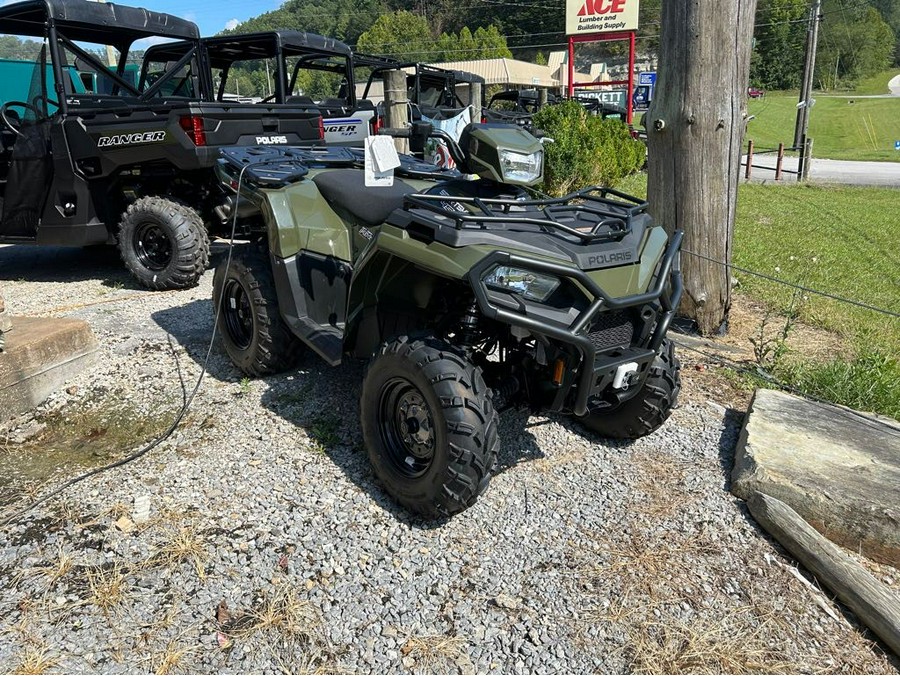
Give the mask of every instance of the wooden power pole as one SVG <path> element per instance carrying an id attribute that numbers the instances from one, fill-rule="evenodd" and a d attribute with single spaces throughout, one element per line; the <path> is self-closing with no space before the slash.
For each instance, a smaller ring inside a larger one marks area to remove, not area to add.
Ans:
<path id="1" fill-rule="evenodd" d="M 649 174 L 648 179 L 648 199 L 653 217 L 671 231 L 678 227 L 686 231 L 681 262 L 685 287 L 680 313 L 696 321 L 700 333 L 710 334 L 725 330 L 730 306 L 730 272 L 724 264 L 730 264 L 742 142 L 745 130 L 747 90 L 756 0 L 669 0 L 663 1 L 657 86 L 648 115 Z"/>

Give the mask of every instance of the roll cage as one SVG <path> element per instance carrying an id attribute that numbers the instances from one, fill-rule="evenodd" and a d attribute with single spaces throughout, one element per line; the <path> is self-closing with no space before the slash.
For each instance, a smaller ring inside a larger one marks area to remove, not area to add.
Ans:
<path id="1" fill-rule="evenodd" d="M 316 70 L 338 74 L 347 80 L 348 85 L 344 105 L 351 107 L 356 106 L 352 52 L 347 45 L 337 40 L 312 33 L 290 30 L 276 30 L 242 34 L 235 34 L 200 39 L 200 47 L 205 65 L 203 70 L 206 77 L 201 92 L 203 100 L 220 101 L 224 99 L 228 73 L 236 62 L 271 59 L 275 60 L 274 93 L 268 98 L 275 103 L 294 103 L 290 99 L 296 86 L 299 73 L 303 70 Z M 153 46 L 145 52 L 143 68 L 145 73 L 152 62 L 172 62 L 182 58 L 192 47 L 191 42 L 174 42 Z M 212 78 L 214 68 L 223 72 L 217 88 Z M 297 59 L 292 65 L 288 62 Z"/>
<path id="2" fill-rule="evenodd" d="M 26 0 L 0 7 L 0 33 L 46 40 L 53 76 L 53 90 L 45 96 L 43 114 L 47 114 L 47 97 L 56 97 L 53 103 L 63 116 L 69 112 L 75 92 L 67 78 L 71 76 L 66 71 L 76 65 L 68 63 L 66 52 L 71 53 L 82 68 L 110 79 L 112 83 L 110 92 L 102 94 L 77 94 L 79 107 L 104 98 L 127 96 L 143 101 L 155 98 L 160 94 L 166 82 L 170 82 L 184 66 L 195 58 L 199 44 L 199 30 L 194 23 L 166 14 L 140 8 L 81 0 Z M 135 42 L 143 39 L 160 38 L 183 40 L 188 46 L 180 60 L 162 73 L 152 85 L 144 81 L 130 82 L 125 73 L 130 51 Z M 118 52 L 117 64 L 108 66 L 78 43 L 88 43 L 115 48 Z"/>
<path id="3" fill-rule="evenodd" d="M 480 76 L 463 71 L 445 69 L 416 62 L 402 61 L 389 58 L 362 54 L 354 54 L 354 62 L 357 67 L 365 66 L 372 69 L 362 98 L 369 98 L 369 93 L 373 82 L 380 79 L 386 71 L 399 69 L 407 71 L 407 84 L 410 102 L 421 105 L 430 105 L 434 107 L 459 108 L 469 105 L 460 99 L 457 90 L 457 85 L 470 85 L 475 82 L 484 85 L 485 80 Z M 427 88 L 436 88 L 441 90 L 440 99 L 435 103 L 422 102 L 422 93 Z"/>

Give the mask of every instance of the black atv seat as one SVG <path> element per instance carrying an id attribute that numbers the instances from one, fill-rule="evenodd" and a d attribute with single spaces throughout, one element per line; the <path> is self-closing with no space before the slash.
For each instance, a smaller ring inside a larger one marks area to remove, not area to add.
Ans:
<path id="1" fill-rule="evenodd" d="M 391 212 L 403 206 L 405 196 L 416 192 L 415 188 L 395 178 L 393 187 L 369 187 L 365 185 L 364 172 L 358 169 L 341 169 L 318 174 L 312 179 L 325 199 L 329 202 L 341 207 L 366 224 L 374 226 L 382 224 Z"/>

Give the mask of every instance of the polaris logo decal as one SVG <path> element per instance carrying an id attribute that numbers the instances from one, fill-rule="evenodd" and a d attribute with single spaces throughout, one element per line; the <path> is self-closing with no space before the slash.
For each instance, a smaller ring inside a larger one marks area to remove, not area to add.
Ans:
<path id="1" fill-rule="evenodd" d="M 160 142 L 165 140 L 166 136 L 166 131 L 149 131 L 145 132 L 140 132 L 100 137 L 97 142 L 98 148 L 111 147 L 116 147 L 139 144 Z"/>
<path id="2" fill-rule="evenodd" d="M 283 135 L 277 135 L 273 136 L 258 136 L 254 139 L 258 145 L 266 145 L 287 144 L 287 136 Z"/>
<path id="3" fill-rule="evenodd" d="M 626 263 L 632 261 L 634 256 L 634 252 L 628 250 L 604 254 L 593 255 L 588 257 L 588 264 L 591 266 L 598 266 L 607 265 L 613 263 Z"/>

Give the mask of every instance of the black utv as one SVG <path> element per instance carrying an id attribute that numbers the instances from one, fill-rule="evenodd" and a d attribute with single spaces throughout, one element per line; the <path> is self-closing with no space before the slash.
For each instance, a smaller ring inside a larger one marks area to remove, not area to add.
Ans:
<path id="1" fill-rule="evenodd" d="M 241 81 L 256 73 L 265 76 L 265 89 L 250 99 L 254 102 L 264 104 L 288 104 L 323 114 L 324 141 L 330 145 L 361 145 L 373 130 L 376 106 L 364 99 L 357 99 L 354 81 L 353 55 L 349 46 L 337 40 L 312 33 L 290 30 L 274 30 L 242 34 L 231 34 L 201 39 L 201 49 L 210 76 L 201 94 L 204 101 L 227 102 L 241 96 Z M 178 61 L 192 48 L 192 43 L 184 41 L 155 45 L 146 51 L 144 67 L 153 70 Z"/>
<path id="2" fill-rule="evenodd" d="M 153 289 L 182 288 L 195 284 L 208 263 L 209 226 L 217 226 L 216 210 L 227 199 L 214 176 L 213 168 L 221 146 L 276 144 L 315 144 L 322 138 L 320 115 L 300 107 L 247 105 L 201 102 L 199 94 L 208 76 L 201 64 L 197 25 L 172 16 L 138 8 L 80 0 L 29 0 L 0 7 L 0 33 L 21 38 L 22 51 L 33 54 L 28 60 L 0 60 L 0 243 L 77 246 L 117 243 L 126 266 L 143 285 Z M 185 40 L 192 46 L 177 61 L 141 70 L 130 52 L 138 41 L 153 38 Z"/>

